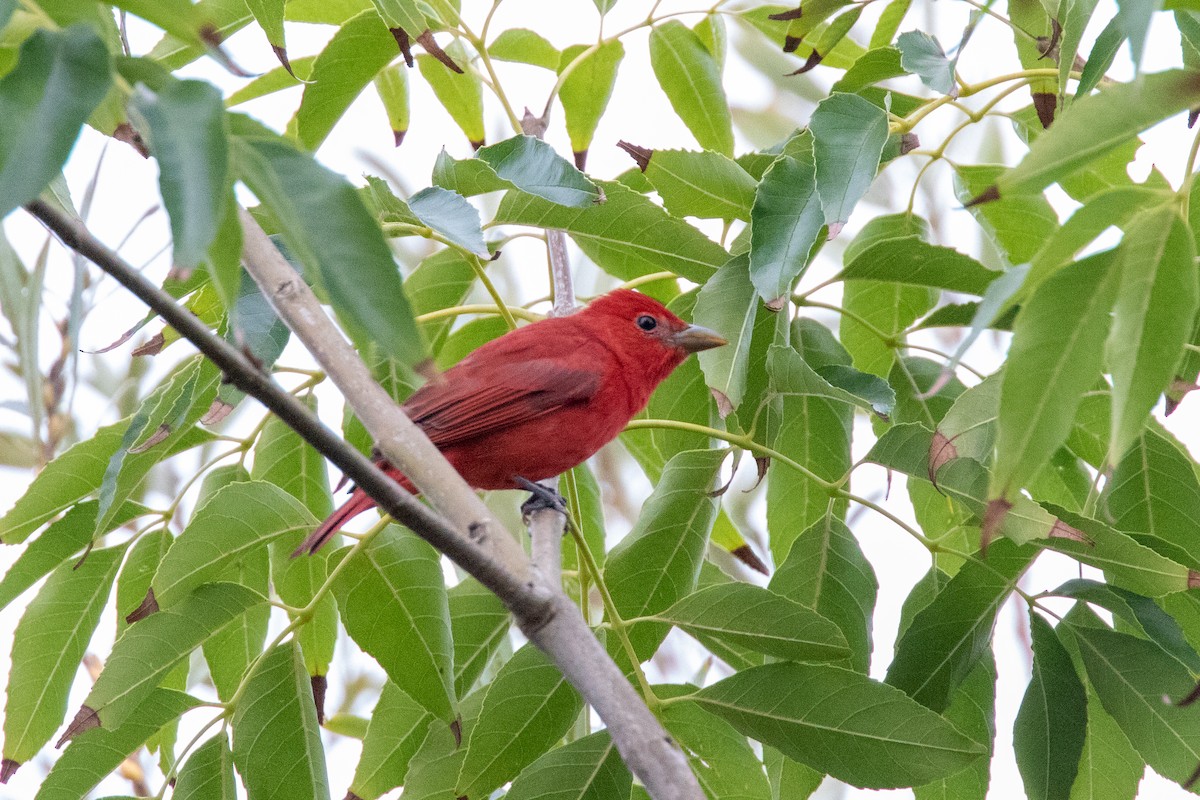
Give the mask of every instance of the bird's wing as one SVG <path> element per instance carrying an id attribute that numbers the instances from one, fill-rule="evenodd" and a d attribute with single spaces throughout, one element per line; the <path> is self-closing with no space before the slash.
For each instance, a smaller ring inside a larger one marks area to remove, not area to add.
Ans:
<path id="1" fill-rule="evenodd" d="M 595 370 L 570 366 L 557 359 L 536 359 L 503 365 L 491 365 L 486 369 L 467 364 L 425 385 L 404 404 L 406 412 L 425 432 L 436 446 L 442 448 L 533 419 L 565 406 L 588 401 L 600 387 L 600 374 Z"/>

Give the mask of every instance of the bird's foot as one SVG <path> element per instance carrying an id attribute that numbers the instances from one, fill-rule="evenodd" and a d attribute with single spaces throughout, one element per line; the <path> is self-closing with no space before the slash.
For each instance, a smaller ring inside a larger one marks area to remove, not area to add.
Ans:
<path id="1" fill-rule="evenodd" d="M 555 510 L 565 515 L 567 511 L 565 500 L 556 490 L 541 484 L 529 480 L 521 476 L 513 476 L 514 482 L 531 493 L 529 499 L 524 502 L 521 507 L 523 517 L 528 518 L 532 513 L 542 510 Z"/>

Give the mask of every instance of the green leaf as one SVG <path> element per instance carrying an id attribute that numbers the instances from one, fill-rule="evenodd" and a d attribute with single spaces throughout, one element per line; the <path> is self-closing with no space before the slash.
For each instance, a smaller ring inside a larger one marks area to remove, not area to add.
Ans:
<path id="1" fill-rule="evenodd" d="M 226 108 L 233 108 L 244 103 L 299 85 L 310 75 L 316 56 L 305 56 L 289 60 L 293 71 L 290 72 L 281 65 L 261 75 L 230 94 L 224 100 Z"/>
<path id="2" fill-rule="evenodd" d="M 453 653 L 448 602 L 438 554 L 433 548 L 413 534 L 397 526 L 388 526 L 345 566 L 335 580 L 334 591 L 347 631 L 359 646 L 378 661 L 391 681 L 441 720 L 452 721 L 455 711 Z"/>
<path id="3" fill-rule="evenodd" d="M 426 356 L 388 244 L 353 187 L 341 176 L 331 172 L 275 136 L 243 125 L 244 135 L 235 138 L 236 165 L 240 176 L 281 223 L 283 237 L 288 247 L 304 267 L 307 278 L 326 291 L 349 335 L 365 353 L 373 343 L 385 354 L 404 364 L 414 364 Z"/>
<path id="4" fill-rule="evenodd" d="M 1088 258 L 1062 270 L 1042 284 L 1017 316 L 1002 385 L 996 462 L 992 472 L 990 495 L 1011 497 L 1066 440 L 1083 393 L 1092 388 L 1100 372 L 1104 342 L 1109 330 L 1109 311 L 1117 288 L 1111 250 Z"/>
<path id="5" fill-rule="evenodd" d="M 52 573 L 34 599 L 30 602 L 15 629 L 5 708 L 3 757 L 19 764 L 31 760 L 60 726 L 67 710 L 68 694 L 104 607 L 126 549 L 125 544 L 90 552 L 78 567 L 69 563 L 62 564 Z"/>
<path id="6" fill-rule="evenodd" d="M 231 724 L 233 735 L 233 757 L 250 797 L 266 800 L 328 800 L 329 790 L 325 761 L 310 684 L 297 644 L 293 641 L 275 646 L 264 656 L 247 682 L 244 696 L 234 709 Z"/>
<path id="7" fill-rule="evenodd" d="M 984 800 L 990 787 L 990 768 L 995 749 L 994 744 L 996 732 L 996 667 L 994 658 L 989 652 L 972 671 L 955 692 L 950 705 L 942 716 L 961 732 L 986 748 L 985 755 L 963 770 L 939 781 L 914 789 L 914 800 L 944 800 L 951 798 L 966 800 L 974 798 Z"/>
<path id="8" fill-rule="evenodd" d="M 1200 487 L 1191 458 L 1164 434 L 1150 427 L 1137 439 L 1114 470 L 1103 494 L 1104 506 L 1115 527 L 1135 537 L 1143 544 L 1182 564 L 1200 570 L 1200 544 L 1195 537 L 1193 527 L 1200 511 Z"/>
<path id="9" fill-rule="evenodd" d="M 97 501 L 85 501 L 74 506 L 61 518 L 48 527 L 44 533 L 24 548 L 0 581 L 0 609 L 4 608 L 43 577 L 92 542 L 95 529 L 95 517 L 98 506 Z M 119 527 L 134 519 L 146 514 L 150 511 L 138 503 L 126 502 L 110 522 L 113 528 Z"/>
<path id="10" fill-rule="evenodd" d="M 1196 251 L 1191 232 L 1173 204 L 1145 211 L 1131 221 L 1118 252 L 1119 283 L 1107 354 L 1113 378 L 1112 403 L 1112 426 L 1110 464 L 1115 464 L 1141 433 L 1150 412 L 1173 377 L 1185 345 L 1190 338 L 1200 298 L 1196 266 Z"/>
<path id="11" fill-rule="evenodd" d="M 559 670 L 533 644 L 526 644 L 503 666 L 488 687 L 478 719 L 471 730 L 457 785 L 457 794 L 473 797 L 485 797 L 496 788 L 511 780 L 564 736 L 574 722 L 582 707 L 581 699 Z"/>
<path id="12" fill-rule="evenodd" d="M 144 90 L 135 94 L 132 108 L 148 122 L 148 144 L 159 165 L 159 186 L 171 225 L 174 267 L 190 270 L 205 260 L 222 222 L 231 181 L 229 169 L 229 148 L 221 93 L 211 83 L 195 80 L 172 81 L 157 94 Z"/>
<path id="13" fill-rule="evenodd" d="M 413 213 L 426 225 L 445 236 L 449 241 L 475 255 L 489 260 L 491 256 L 483 237 L 478 211 L 461 195 L 438 186 L 431 186 L 409 197 L 408 204 Z"/>
<path id="14" fill-rule="evenodd" d="M 787 660 L 808 661 L 832 661 L 847 657 L 850 651 L 845 639 L 837 625 L 810 608 L 766 589 L 748 584 L 730 583 L 706 587 L 686 596 L 656 617 L 688 632 L 702 634 Z"/>
<path id="15" fill-rule="evenodd" d="M 884 145 L 888 137 L 887 113 L 860 96 L 835 92 L 820 103 L 813 112 L 809 125 L 812 132 L 816 175 L 816 186 L 830 231 L 831 238 L 836 235 L 874 179 Z"/>
<path id="16" fill-rule="evenodd" d="M 482 85 L 478 75 L 473 69 L 459 73 L 452 71 L 436 58 L 430 55 L 417 56 L 417 65 L 421 74 L 429 84 L 438 100 L 467 137 L 473 148 L 479 148 L 485 142 L 485 128 L 483 114 Z M 467 64 L 470 60 L 464 47 L 456 39 L 445 48 L 445 53 L 457 63 Z"/>
<path id="17" fill-rule="evenodd" d="M 577 165 L 582 170 L 596 129 L 611 97 L 619 65 L 625 55 L 624 46 L 618 38 L 595 45 L 574 45 L 563 50 L 557 69 L 562 83 L 559 92 L 559 98 L 563 108 L 566 127 Z"/>
<path id="18" fill-rule="evenodd" d="M 476 273 L 468 256 L 452 248 L 446 248 L 424 259 L 404 282 L 415 316 L 459 305 L 464 302 L 476 279 Z M 419 327 L 428 342 L 431 352 L 439 352 L 449 335 L 454 319 L 446 317 L 419 323 Z"/>
<path id="19" fill-rule="evenodd" d="M 1104 709 L 1094 690 L 1088 690 L 1086 735 L 1075 782 L 1071 789 L 1070 800 L 1111 800 L 1115 798 L 1134 800 L 1139 785 L 1145 773 L 1145 765 L 1118 724 Z"/>
<path id="20" fill-rule="evenodd" d="M 1080 98 L 1060 114 L 1051 128 L 1036 139 L 1022 162 L 998 178 L 995 184 L 1001 195 L 1035 193 L 1075 172 L 1152 125 L 1194 105 L 1200 96 L 1200 79 L 1195 72 L 1171 70 L 1139 77 L 1134 81 L 1109 87 L 1097 94 Z"/>
<path id="21" fill-rule="evenodd" d="M 721 81 L 720 67 L 697 35 L 676 19 L 653 27 L 650 37 L 650 51 L 651 65 L 658 82 L 676 113 L 693 134 L 701 147 L 733 157 L 733 141 L 731 116 Z"/>
<path id="22" fill-rule="evenodd" d="M 276 55 L 282 60 L 286 60 L 284 20 L 286 0 L 247 0 L 247 7 L 251 12 L 262 29 L 268 41 L 276 51 Z"/>
<path id="23" fill-rule="evenodd" d="M 1014 748 L 1027 795 L 1032 800 L 1069 800 L 1084 744 L 1087 703 L 1086 695 L 1070 657 L 1050 625 L 1041 616 L 1030 612 L 1030 621 L 1034 653 L 1033 674 L 1016 717 L 1014 728 Z"/>
<path id="24" fill-rule="evenodd" d="M 226 735 L 220 732 L 196 748 L 179 771 L 178 779 L 172 794 L 173 800 L 237 800 L 237 790 L 232 755 Z"/>
<path id="25" fill-rule="evenodd" d="M 665 707 L 662 713 L 662 724 L 684 750 L 693 772 L 708 798 L 741 798 L 745 800 L 770 800 L 770 786 L 763 771 L 763 765 L 751 749 L 745 737 L 727 722 L 692 703 L 682 702 Z"/>
<path id="26" fill-rule="evenodd" d="M 121 725 L 152 692 L 164 676 L 202 642 L 220 630 L 248 609 L 265 599 L 249 588 L 229 583 L 215 583 L 202 586 L 173 607 L 156 612 L 127 629 L 115 644 L 103 670 L 85 701 L 76 722 L 97 716 L 102 727 L 110 730 Z"/>
<path id="27" fill-rule="evenodd" d="M 563 55 L 546 39 L 535 31 L 524 28 L 513 28 L 502 31 L 488 46 L 487 50 L 490 57 L 496 60 L 527 64 L 544 68 L 553 71 L 557 71 Z"/>
<path id="28" fill-rule="evenodd" d="M 413 39 L 429 28 L 428 21 L 420 9 L 416 0 L 371 0 L 389 28 L 403 28 Z"/>
<path id="29" fill-rule="evenodd" d="M 990 239 L 1005 256 L 1009 265 L 1021 265 L 1029 262 L 1058 231 L 1058 215 L 1044 196 L 1031 194 L 1005 197 L 993 202 L 970 206 L 969 210 L 988 234 Z M 993 184 L 1006 167 L 996 165 L 955 165 L 955 191 L 957 199 L 964 204 Z"/>
<path id="30" fill-rule="evenodd" d="M 763 746 L 763 759 L 771 789 L 771 800 L 808 800 L 824 780 L 824 774 L 785 756 L 773 747 Z"/>
<path id="31" fill-rule="evenodd" d="M 292 428 L 275 415 L 266 422 L 255 444 L 253 465 L 250 475 L 254 480 L 272 484 L 298 500 L 317 520 L 323 519 L 333 511 L 325 459 Z M 318 406 L 314 396 L 303 401 L 310 412 L 316 415 Z"/>
<path id="32" fill-rule="evenodd" d="M 127 720 L 114 730 L 94 729 L 86 731 L 73 740 L 54 764 L 38 790 L 35 800 L 77 800 L 84 797 L 162 727 L 201 702 L 181 692 L 160 688 L 153 688 L 129 715 Z"/>
<path id="33" fill-rule="evenodd" d="M 395 64 L 385 67 L 377 73 L 373 79 L 373 83 L 383 106 L 393 133 L 394 143 L 398 147 L 401 143 L 408 129 L 410 120 L 408 73 L 406 67 L 400 64 Z"/>
<path id="34" fill-rule="evenodd" d="M 1137 2 L 1133 0 L 1119 0 L 1115 19 L 1128 42 L 1135 71 L 1140 70 L 1152 16 L 1161 8 L 1161 1 L 1145 2 Z"/>
<path id="35" fill-rule="evenodd" d="M 265 603 L 252 608 L 203 643 L 203 651 L 212 681 L 221 700 L 226 703 L 233 697 L 248 669 L 264 650 L 272 608 Z M 258 548 L 227 567 L 216 579 L 243 585 L 265 596 L 270 596 L 270 560 L 267 548 Z M 306 632 L 317 623 L 312 623 L 299 631 L 298 637 L 303 647 Z"/>
<path id="36" fill-rule="evenodd" d="M 434 717 L 391 682 L 386 682 L 373 712 L 363 741 L 361 754 L 349 789 L 361 800 L 373 800 L 404 783 L 410 761 L 427 734 Z"/>
<path id="37" fill-rule="evenodd" d="M 874 570 L 863 554 L 856 540 L 845 523 L 831 515 L 827 515 L 794 539 L 789 552 L 772 577 L 768 586 L 771 591 L 814 609 L 837 625 L 850 647 L 849 663 L 859 672 L 866 674 L 872 649 L 872 625 L 878 585 Z"/>
<path id="38" fill-rule="evenodd" d="M 606 272 L 623 280 L 661 271 L 668 271 L 698 283 L 703 283 L 721 266 L 729 260 L 729 253 L 686 222 L 674 218 L 648 198 L 615 182 L 596 181 L 606 196 L 606 203 L 582 209 L 565 208 L 527 194 L 510 192 L 502 199 L 494 222 L 561 229 L 567 232 L 584 253 Z"/>
<path id="39" fill-rule="evenodd" d="M 840 327 L 840 338 L 846 348 L 853 354 L 854 366 L 860 370 L 886 377 L 897 370 L 904 375 L 908 369 L 909 359 L 897 359 L 896 352 L 878 333 L 893 338 L 898 336 L 934 306 L 938 293 L 930 288 L 872 281 L 846 281 L 844 287 L 842 306 L 851 316 L 842 316 Z M 859 319 L 873 326 L 876 330 L 865 327 Z M 938 364 L 934 371 L 934 377 L 942 371 Z"/>
<path id="40" fill-rule="evenodd" d="M 919 30 L 913 30 L 900 35 L 895 44 L 901 54 L 901 65 L 905 71 L 918 75 L 926 86 L 942 94 L 950 94 L 955 87 L 955 78 L 956 61 L 948 58 L 940 44 L 934 36 Z"/>
<path id="41" fill-rule="evenodd" d="M 601 201 L 599 188 L 581 172 L 557 154 L 549 144 L 532 136 L 524 135 L 512 137 L 496 144 L 478 149 L 476 156 L 491 166 L 499 178 L 523 191 L 563 206 L 575 208 L 587 208 Z"/>
<path id="42" fill-rule="evenodd" d="M 771 393 L 781 396 L 807 396 L 827 398 L 857 406 L 885 417 L 890 413 L 895 405 L 895 394 L 888 384 L 875 376 L 859 372 L 850 367 L 842 365 L 831 365 L 824 367 L 820 374 L 807 364 L 794 348 L 772 344 L 768 350 L 767 369 L 770 379 Z M 833 385 L 826 376 L 850 386 L 850 390 Z"/>
<path id="43" fill-rule="evenodd" d="M 961 734 L 947 722 L 894 688 L 870 680 L 857 672 L 826 665 L 779 663 L 747 669 L 700 691 L 693 698 L 698 705 L 731 723 L 739 732 L 777 748 L 790 757 L 852 785 L 867 788 L 896 788 L 922 784 L 961 771 L 984 752 L 984 748 Z"/>
<path id="44" fill-rule="evenodd" d="M 618 612 L 624 619 L 653 615 L 666 610 L 695 587 L 711 528 L 716 515 L 716 503 L 709 493 L 726 452 L 719 450 L 695 450 L 680 453 L 671 458 L 651 496 L 644 505 L 634 529 L 610 552 L 603 575 Z M 663 623 L 644 623 L 629 629 L 630 638 L 640 658 L 649 658 L 669 631 Z"/>
<path id="45" fill-rule="evenodd" d="M 952 248 L 934 245 L 922 240 L 919 236 L 907 236 L 899 239 L 889 239 L 873 244 L 858 252 L 852 259 L 848 258 L 841 277 L 846 280 L 873 280 L 944 289 L 983 296 L 990 283 L 1003 274 L 986 268 L 976 260 Z"/>
<path id="46" fill-rule="evenodd" d="M 994 542 L 989 548 L 986 561 L 968 562 L 927 607 L 918 613 L 898 643 L 896 655 L 888 670 L 887 682 L 904 691 L 918 702 L 939 713 L 949 705 L 954 691 L 968 675 L 989 647 L 996 615 L 1037 552 L 1034 548 L 1019 548 L 1006 539 Z"/>
<path id="47" fill-rule="evenodd" d="M 350 105 L 397 54 L 396 43 L 377 11 L 368 9 L 351 18 L 335 32 L 313 63 L 294 121 L 297 141 L 307 150 L 316 150 L 324 141 L 337 122 L 342 119 Z"/>
<path id="48" fill-rule="evenodd" d="M 777 304 L 791 289 L 797 278 L 804 272 L 825 220 L 820 197 L 817 192 L 816 175 L 811 154 L 801 151 L 794 156 L 782 154 L 771 165 L 764 174 L 755 193 L 751 211 L 750 272 L 751 280 L 764 302 Z"/>
<path id="49" fill-rule="evenodd" d="M 456 696 L 465 696 L 483 672 L 492 656 L 506 638 L 511 622 L 510 613 L 497 596 L 473 579 L 465 579 L 448 591 L 448 602 L 454 647 L 455 689 Z"/>
<path id="50" fill-rule="evenodd" d="M 719 269 L 699 291 L 693 318 L 696 323 L 717 331 L 727 340 L 728 345 L 704 351 L 697 356 L 706 381 L 715 398 L 722 417 L 726 416 L 739 406 L 745 394 L 751 342 L 758 298 L 749 277 L 747 257 L 735 257 Z"/>
<path id="51" fill-rule="evenodd" d="M 1078 644 L 1089 682 L 1099 696 L 1104 708 L 1113 718 L 1148 765 L 1164 777 L 1180 782 L 1187 780 L 1193 772 L 1200 757 L 1200 720 L 1191 709 L 1178 707 L 1173 703 L 1188 695 L 1194 687 L 1194 681 L 1188 670 L 1151 642 L 1106 629 L 1072 625 L 1070 630 Z"/>
<path id="52" fill-rule="evenodd" d="M 0 80 L 0 188 L 0 218 L 37 196 L 60 171 L 72 149 L 84 123 L 107 94 L 111 81 L 111 63 L 103 41 L 93 29 L 84 25 L 76 25 L 62 31 L 39 29 L 21 44 L 17 66 Z"/>
<path id="53" fill-rule="evenodd" d="M 279 487 L 263 481 L 232 483 L 219 490 L 196 510 L 184 531 L 179 535 L 159 566 L 152 584 L 156 601 L 161 608 L 171 608 L 182 602 L 199 586 L 214 580 L 231 565 L 280 536 L 310 531 L 319 522 L 300 502 Z"/>
<path id="54" fill-rule="evenodd" d="M 620 757 L 607 731 L 600 731 L 551 750 L 524 769 L 514 782 L 505 797 L 509 800 L 602 800 L 628 797 L 633 779 Z"/>
<path id="55" fill-rule="evenodd" d="M 666 209 L 675 217 L 694 216 L 702 218 L 749 221 L 751 205 L 754 201 L 756 182 L 743 168 L 730 158 L 713 151 L 653 150 L 644 171 L 645 177 L 659 194 Z"/>

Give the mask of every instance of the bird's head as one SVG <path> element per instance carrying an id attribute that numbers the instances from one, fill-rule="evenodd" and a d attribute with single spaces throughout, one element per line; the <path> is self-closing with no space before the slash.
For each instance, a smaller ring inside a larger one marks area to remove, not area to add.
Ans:
<path id="1" fill-rule="evenodd" d="M 655 299 L 632 290 L 618 289 L 595 299 L 580 313 L 596 321 L 606 341 L 623 352 L 641 360 L 651 373 L 662 371 L 659 381 L 683 361 L 689 354 L 721 346 L 727 343 L 725 339 L 710 329 L 683 321 Z"/>

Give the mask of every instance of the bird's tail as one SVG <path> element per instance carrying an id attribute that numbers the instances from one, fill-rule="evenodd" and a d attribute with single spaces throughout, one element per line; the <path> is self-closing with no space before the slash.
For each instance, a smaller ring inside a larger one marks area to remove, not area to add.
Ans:
<path id="1" fill-rule="evenodd" d="M 301 555 L 312 554 L 318 550 L 331 538 L 336 534 L 353 518 L 375 506 L 375 501 L 359 488 L 355 488 L 349 500 L 339 507 L 314 530 L 292 554 L 293 558 Z"/>

